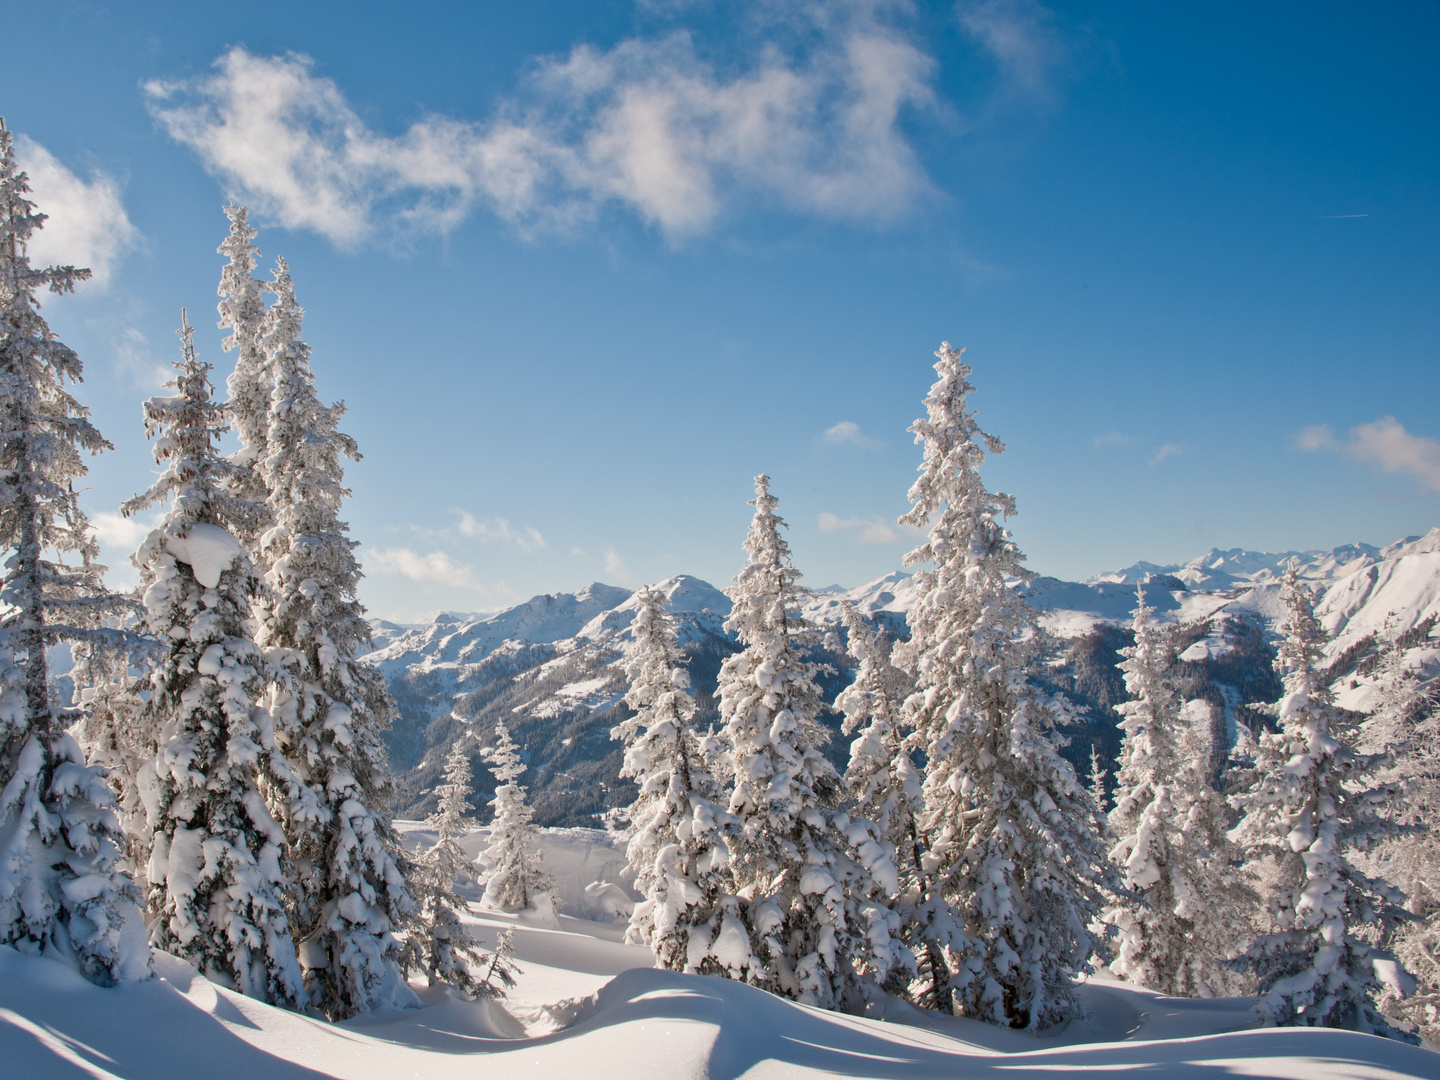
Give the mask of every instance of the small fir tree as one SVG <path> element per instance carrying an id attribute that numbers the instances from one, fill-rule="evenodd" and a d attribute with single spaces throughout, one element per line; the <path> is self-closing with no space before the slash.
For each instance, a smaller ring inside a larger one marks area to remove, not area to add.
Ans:
<path id="1" fill-rule="evenodd" d="M 24 952 L 64 957 L 92 982 L 110 986 L 141 958 L 129 956 L 121 933 L 126 911 L 134 908 L 134 888 L 117 868 L 122 842 L 113 798 L 100 771 L 89 766 L 52 699 L 46 648 L 60 641 L 94 642 L 102 636 L 101 620 L 121 607 L 101 582 L 97 547 L 79 503 L 74 482 L 87 472 L 81 454 L 110 448 L 66 386 L 81 380 L 82 366 L 76 353 L 56 339 L 40 313 L 36 293 L 43 288 L 62 295 L 91 273 L 72 267 L 32 268 L 26 251 L 29 239 L 45 220 L 28 199 L 28 177 L 16 167 L 11 134 L 0 118 L 0 543 L 8 552 L 0 582 L 0 870 L 0 941 Z"/>
<path id="2" fill-rule="evenodd" d="M 929 531 L 925 542 L 906 556 L 906 565 L 917 565 L 914 605 L 908 615 L 918 691 L 906 701 L 911 746 L 928 756 L 924 776 L 927 889 L 907 928 L 926 979 L 917 996 L 929 1006 L 998 1024 L 1042 1029 L 1076 1012 L 1073 978 L 1096 946 L 1088 925 L 1098 910 L 1103 860 L 1088 794 L 1058 750 L 1056 728 L 1079 719 L 1068 700 L 1041 692 L 1029 679 L 1041 637 L 1036 615 L 1009 583 L 1032 577 L 1001 519 L 1016 512 L 1013 497 L 988 492 L 978 474 L 987 452 L 1000 453 L 1004 444 L 980 430 L 968 405 L 970 368 L 946 342 L 937 353 L 937 378 L 926 399 L 928 416 L 910 426 L 925 451 L 919 478 L 908 492 L 913 507 L 900 522 Z"/>
<path id="3" fill-rule="evenodd" d="M 120 825 L 125 839 L 125 870 L 134 880 L 142 880 L 149 853 L 150 833 L 138 779 L 158 750 L 157 733 L 147 721 L 136 678 L 130 675 L 131 664 L 146 666 L 154 644 L 143 639 L 139 649 L 104 641 L 72 646 L 72 676 L 83 716 L 75 732 L 89 762 L 103 770 L 118 803 Z"/>
<path id="4" fill-rule="evenodd" d="M 271 718 L 258 703 L 265 687 L 264 662 L 255 644 L 251 600 L 264 586 L 234 534 L 254 518 L 252 507 L 227 493 L 225 481 L 233 469 L 217 454 L 216 439 L 225 429 L 222 409 L 211 400 L 210 366 L 196 359 L 188 320 L 181 326 L 182 351 L 172 396 L 150 398 L 145 404 L 145 423 L 163 472 L 147 492 L 122 506 L 127 516 L 168 498 L 166 516 L 135 553 L 144 592 L 144 624 L 165 646 L 146 687 L 142 719 L 157 735 L 158 753 L 138 778 L 153 838 L 147 867 L 151 943 L 192 962 L 207 976 L 254 998 L 291 1007 L 304 1006 L 306 997 L 284 902 L 284 835 L 266 802 L 280 803 L 296 820 L 320 821 L 322 814 L 291 774 L 274 742 Z"/>
<path id="5" fill-rule="evenodd" d="M 1090 759 L 1088 787 L 1096 813 L 1103 819 L 1107 818 L 1109 807 L 1106 785 L 1109 772 L 1104 766 L 1099 753 L 1098 744 L 1092 742 L 1090 750 Z M 1102 822 L 1102 833 L 1108 831 L 1108 826 Z"/>
<path id="6" fill-rule="evenodd" d="M 1271 931 L 1258 938 L 1245 956 L 1260 982 L 1257 1012 L 1266 1024 L 1343 1027 L 1383 1034 L 1394 1032 L 1375 1007 L 1375 998 L 1386 988 L 1380 973 L 1398 991 L 1409 981 L 1401 968 L 1366 939 L 1397 916 L 1398 892 L 1385 882 L 1362 873 L 1350 857 L 1393 832 L 1395 826 L 1380 815 L 1390 793 L 1374 781 L 1382 756 L 1360 754 L 1347 743 L 1324 671 L 1327 635 L 1314 615 L 1312 598 L 1291 566 L 1280 595 L 1286 611 L 1276 663 L 1285 694 L 1273 708 L 1280 730 L 1259 736 L 1255 769 L 1246 788 L 1234 800 L 1245 816 L 1232 833 L 1251 862 L 1269 861 L 1267 886 Z"/>
<path id="7" fill-rule="evenodd" d="M 729 834 L 738 822 L 719 807 L 723 796 L 706 765 L 690 723 L 696 709 L 672 619 L 665 610 L 663 594 L 645 587 L 637 595 L 633 646 L 626 666 L 632 683 L 624 701 L 634 713 L 611 731 L 625 746 L 621 776 L 634 779 L 639 791 L 629 813 L 628 857 L 637 890 L 645 897 L 632 913 L 626 941 L 649 946 L 660 968 L 737 977 L 750 961 L 748 946 L 743 957 L 719 956 L 737 941 L 739 900 L 729 891 Z"/>
<path id="8" fill-rule="evenodd" d="M 273 670 L 283 675 L 269 697 L 278 742 L 299 782 L 306 784 L 324 813 L 318 826 L 304 819 L 286 822 L 297 887 L 291 916 L 311 1004 L 333 1020 L 367 1011 L 397 992 L 404 998 L 395 931 L 409 919 L 413 904 L 405 878 L 405 855 L 388 808 L 394 796 L 394 783 L 381 735 L 396 711 L 381 673 L 356 659 L 371 647 L 370 631 L 357 595 L 362 573 L 340 512 L 346 496 L 342 459 L 360 459 L 354 439 L 336 430 L 345 406 L 324 406 L 316 392 L 308 345 L 301 338 L 303 315 L 283 258 L 270 289 L 277 298 L 262 323 L 261 352 L 272 385 L 263 457 L 256 464 L 268 505 L 266 529 L 256 557 L 268 587 L 257 604 L 260 628 L 257 637 Z"/>
<path id="9" fill-rule="evenodd" d="M 918 818 L 923 809 L 920 775 L 905 741 L 903 704 L 909 692 L 909 678 L 891 662 L 892 641 L 877 633 L 851 602 L 842 603 L 842 620 L 847 632 L 847 651 L 857 666 L 853 682 L 838 694 L 833 708 L 843 714 L 842 734 L 853 735 L 845 784 L 858 812 L 877 825 L 879 838 L 898 852 L 908 853 L 905 859 L 896 862 L 907 867 L 906 876 L 912 880 L 919 869 L 920 850 Z"/>
<path id="10" fill-rule="evenodd" d="M 517 746 L 504 723 L 496 725 L 497 743 L 491 754 L 491 769 L 499 783 L 491 804 L 494 808 L 489 845 L 480 857 L 485 883 L 484 902 L 490 907 L 508 911 L 532 909 L 543 903 L 555 904 L 555 884 L 543 868 L 543 854 L 539 847 L 532 822 L 532 812 L 526 800 L 526 789 L 515 781 L 526 771 Z"/>
<path id="11" fill-rule="evenodd" d="M 1212 996 L 1240 990 L 1228 961 L 1244 944 L 1238 925 L 1242 905 L 1249 897 L 1228 863 L 1221 799 L 1208 783 L 1209 741 L 1188 724 L 1176 684 L 1175 649 L 1169 637 L 1154 624 L 1141 590 L 1134 614 L 1134 645 L 1120 650 L 1129 700 L 1117 706 L 1123 734 L 1114 805 L 1108 816 L 1108 831 L 1114 842 L 1109 858 L 1119 866 L 1128 892 L 1119 897 L 1105 917 L 1118 930 L 1118 953 L 1110 967 L 1117 973 L 1148 988 L 1174 996 Z"/>
<path id="12" fill-rule="evenodd" d="M 859 1011 L 876 983 L 883 983 L 905 958 L 893 934 L 898 922 L 885 902 L 897 885 L 892 851 L 877 839 L 873 823 L 849 817 L 838 809 L 844 788 L 820 749 L 828 735 L 815 719 L 822 705 L 817 679 L 819 667 L 805 657 L 815 644 L 815 631 L 798 612 L 803 596 L 766 475 L 756 478 L 755 515 L 744 546 L 748 559 L 730 592 L 734 607 L 724 627 L 735 634 L 744 649 L 722 665 L 717 692 L 733 787 L 729 809 L 742 823 L 731 849 L 736 892 L 747 899 L 744 911 L 752 955 L 760 962 L 744 974 L 751 984 L 821 1007 Z"/>
<path id="13" fill-rule="evenodd" d="M 515 960 L 514 927 L 507 927 L 499 933 L 483 982 L 488 987 L 494 987 L 483 991 L 484 995 L 493 997 L 504 996 L 504 992 L 496 983 L 502 983 L 507 988 L 514 987 L 521 970 Z"/>
<path id="14" fill-rule="evenodd" d="M 420 858 L 417 877 L 418 914 L 410 930 L 409 964 L 426 975 L 429 985 L 444 983 L 457 987 L 467 999 L 504 996 L 498 982 L 513 986 L 513 977 L 500 958 L 487 955 L 460 916 L 469 907 L 455 890 L 455 883 L 461 876 L 473 877 L 474 864 L 458 841 L 475 823 L 470 816 L 472 770 L 464 740 L 456 742 L 447 758 L 444 783 L 437 788 L 440 798 L 437 810 L 425 823 L 437 832 L 437 842 Z"/>

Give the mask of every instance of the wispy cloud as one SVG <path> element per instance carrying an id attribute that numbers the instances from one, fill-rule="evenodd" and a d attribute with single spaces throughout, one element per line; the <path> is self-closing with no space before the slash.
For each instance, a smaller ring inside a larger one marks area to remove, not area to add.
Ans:
<path id="1" fill-rule="evenodd" d="M 1135 445 L 1138 441 L 1135 437 L 1116 430 L 1094 436 L 1092 440 L 1092 446 L 1097 449 L 1108 449 L 1121 448 Z"/>
<path id="2" fill-rule="evenodd" d="M 1007 89 L 1034 98 L 1046 99 L 1053 95 L 1052 79 L 1054 71 L 1066 61 L 1069 50 L 1050 9 L 1034 0 L 965 0 L 957 8 L 961 25 L 966 32 L 989 53 L 1005 77 Z"/>
<path id="3" fill-rule="evenodd" d="M 457 564 L 446 552 L 438 551 L 422 554 L 408 548 L 388 548 L 369 551 L 365 563 L 372 572 L 398 575 L 413 581 L 434 583 L 452 587 L 472 590 L 485 594 L 489 592 L 475 578 L 471 568 Z"/>
<path id="4" fill-rule="evenodd" d="M 1357 460 L 1369 462 L 1385 472 L 1413 475 L 1424 487 L 1440 493 L 1440 440 L 1410 434 L 1394 416 L 1384 416 L 1372 422 L 1351 428 L 1347 441 L 1337 440 L 1329 426 L 1319 425 L 1305 428 L 1296 436 L 1297 446 L 1306 451 L 1332 451 L 1342 453 Z"/>
<path id="5" fill-rule="evenodd" d="M 525 553 L 531 553 L 546 548 L 546 541 L 539 531 L 529 526 L 516 527 L 503 517 L 480 519 L 465 511 L 458 511 L 460 518 L 458 530 L 462 536 L 478 539 L 487 544 L 507 544 L 515 546 Z"/>
<path id="6" fill-rule="evenodd" d="M 1153 466 L 1159 464 L 1169 458 L 1183 453 L 1186 449 L 1182 444 L 1172 443 L 1165 443 L 1156 449 L 1149 460 L 1149 464 Z"/>
<path id="7" fill-rule="evenodd" d="M 630 579 L 629 569 L 615 548 L 611 547 L 604 554 L 605 573 L 622 584 Z"/>
<path id="8" fill-rule="evenodd" d="M 90 520 L 97 539 L 102 545 L 129 553 L 135 551 L 155 526 L 146 520 L 135 518 L 127 518 L 115 512 L 103 511 L 94 515 Z"/>
<path id="9" fill-rule="evenodd" d="M 851 533 L 858 542 L 868 544 L 879 544 L 892 542 L 900 539 L 899 533 L 879 517 L 867 519 L 853 518 L 841 518 L 832 513 L 824 512 L 819 515 L 818 525 L 822 532 L 840 532 Z"/>
<path id="10" fill-rule="evenodd" d="M 22 134 L 15 138 L 16 159 L 29 177 L 32 201 L 47 218 L 42 228 L 34 233 L 28 246 L 32 265 L 72 265 L 91 268 L 94 281 L 104 288 L 118 262 L 140 240 L 140 233 L 130 221 L 123 205 L 117 180 L 98 170 L 92 170 L 89 182 L 81 179 L 38 143 Z"/>
<path id="11" fill-rule="evenodd" d="M 412 227 L 443 232 L 460 223 L 479 203 L 524 228 L 565 226 L 592 218 L 606 205 L 620 205 L 674 238 L 703 233 L 729 208 L 756 200 L 800 213 L 863 221 L 887 221 L 905 214 L 934 189 L 900 123 L 905 111 L 933 106 L 936 62 L 905 30 L 879 14 L 903 6 L 855 4 L 796 8 L 803 18 L 777 21 L 774 34 L 737 66 L 720 70 L 703 58 L 688 31 L 626 39 L 606 51 L 581 44 L 562 57 L 541 58 L 518 92 L 485 121 L 426 115 L 397 136 L 370 129 L 337 86 L 304 55 L 260 56 L 235 46 L 216 60 L 214 75 L 186 82 L 151 81 L 145 87 L 150 109 L 174 139 L 190 147 L 234 195 L 289 227 L 315 230 L 341 245 L 355 245 L 372 232 L 382 215 Z"/>
<path id="12" fill-rule="evenodd" d="M 837 423 L 824 432 L 823 439 L 826 444 L 831 446 L 852 445 L 868 449 L 878 449 L 884 445 L 880 440 L 863 433 L 857 423 L 846 420 Z"/>
<path id="13" fill-rule="evenodd" d="M 113 345 L 117 370 L 138 390 L 153 390 L 160 387 L 174 375 L 174 368 L 156 359 L 152 347 L 142 332 L 132 327 L 123 329 Z"/>

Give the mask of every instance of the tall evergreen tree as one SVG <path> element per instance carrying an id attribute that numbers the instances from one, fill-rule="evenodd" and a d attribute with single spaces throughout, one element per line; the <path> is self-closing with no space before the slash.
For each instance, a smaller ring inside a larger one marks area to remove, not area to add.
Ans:
<path id="1" fill-rule="evenodd" d="M 355 440 L 337 430 L 344 405 L 324 406 L 316 392 L 308 345 L 301 338 L 303 314 L 283 258 L 269 287 L 277 299 L 262 322 L 261 351 L 272 388 L 263 457 L 257 464 L 271 521 L 257 553 L 268 587 L 257 605 L 260 627 L 257 638 L 274 670 L 284 674 L 269 699 L 278 742 L 298 780 L 307 785 L 325 812 L 318 827 L 304 820 L 287 823 L 297 887 L 292 918 L 311 1004 L 335 1020 L 369 1010 L 387 995 L 408 996 L 400 976 L 398 930 L 410 916 L 413 902 L 404 877 L 405 855 L 389 811 L 395 788 L 381 734 L 396 712 L 381 673 L 356 659 L 371 646 L 370 632 L 357 593 L 362 573 L 340 514 L 346 496 L 342 458 L 360 459 Z"/>
<path id="2" fill-rule="evenodd" d="M 75 352 L 57 340 L 39 311 L 38 290 L 64 295 L 91 272 L 69 266 L 33 269 L 27 253 L 28 240 L 46 219 L 28 199 L 28 177 L 16 167 L 11 134 L 0 118 L 0 545 L 8 552 L 0 582 L 0 878 L 0 941 L 25 952 L 64 955 L 90 981 L 108 985 L 118 980 L 129 964 L 120 933 L 125 910 L 133 910 L 133 888 L 116 869 L 122 839 L 113 798 L 101 773 L 88 765 L 52 699 L 46 648 L 60 641 L 93 641 L 101 635 L 100 621 L 120 607 L 101 582 L 97 548 L 73 483 L 87 472 L 81 454 L 110 448 L 66 386 L 81 380 L 82 365 Z"/>
<path id="3" fill-rule="evenodd" d="M 236 493 L 262 506 L 266 503 L 263 476 L 257 466 L 266 458 L 273 382 L 269 372 L 263 341 L 266 311 L 260 281 L 254 276 L 261 254 L 252 242 L 257 234 L 248 221 L 248 209 L 232 202 L 223 208 L 230 222 L 230 233 L 217 251 L 228 258 L 219 283 L 219 327 L 230 331 L 221 348 L 236 353 L 235 368 L 227 380 L 228 409 L 241 446 L 231 458 L 237 468 L 228 479 Z M 254 532 L 241 537 L 251 546 L 266 524 L 263 517 L 256 519 Z"/>
<path id="4" fill-rule="evenodd" d="M 874 836 L 874 825 L 839 811 L 843 791 L 840 778 L 820 750 L 828 735 L 815 719 L 822 705 L 816 664 L 805 656 L 817 644 L 814 628 L 798 613 L 803 596 L 766 475 L 756 478 L 755 514 L 744 547 L 748 559 L 730 592 L 734 607 L 724 627 L 735 634 L 744 649 L 722 665 L 717 692 L 733 787 L 729 809 L 742 823 L 731 849 L 736 892 L 747 898 L 745 917 L 758 966 L 747 971 L 746 981 L 810 1004 L 853 1011 L 862 1008 L 870 985 L 885 981 L 900 958 L 892 934 L 897 922 L 884 900 L 897 885 L 891 852 Z"/>
<path id="5" fill-rule="evenodd" d="M 1367 938 L 1396 915 L 1400 894 L 1385 882 L 1362 873 L 1351 858 L 1393 832 L 1394 826 L 1380 814 L 1390 794 L 1374 780 L 1383 756 L 1359 754 L 1349 743 L 1324 674 L 1327 634 L 1314 615 L 1312 598 L 1292 565 L 1280 593 L 1286 612 L 1276 663 L 1285 694 L 1273 708 L 1280 730 L 1259 736 L 1255 770 L 1248 785 L 1234 800 L 1245 815 L 1233 833 L 1249 860 L 1270 862 L 1266 883 L 1271 930 L 1252 945 L 1246 958 L 1259 977 L 1261 995 L 1256 1010 L 1267 1024 L 1342 1027 L 1390 1034 L 1391 1028 L 1375 1007 L 1375 998 L 1386 988 L 1380 973 L 1396 988 L 1409 981 L 1391 958 L 1374 948 Z"/>
<path id="6" fill-rule="evenodd" d="M 625 701 L 634 714 L 612 729 L 611 736 L 622 741 L 626 750 L 620 775 L 634 779 L 639 791 L 629 813 L 628 857 L 637 890 L 645 897 L 632 913 L 626 940 L 649 947 L 661 968 L 738 977 L 752 959 L 738 919 L 739 901 L 729 890 L 729 834 L 737 822 L 721 808 L 722 793 L 706 765 L 691 724 L 695 709 L 673 621 L 664 608 L 664 595 L 646 587 L 639 592 L 633 628 L 635 642 L 627 666 L 631 682 Z M 738 965 L 726 948 L 744 942 L 746 947 Z"/>
<path id="7" fill-rule="evenodd" d="M 1405 891 L 1410 918 L 1398 926 L 1393 943 L 1395 955 L 1417 980 L 1417 991 L 1402 999 L 1392 988 L 1381 999 L 1385 1013 L 1417 1025 L 1424 1037 L 1440 1042 L 1440 707 L 1433 684 L 1427 684 L 1406 657 L 1399 633 L 1388 627 L 1388 639 L 1382 647 L 1377 679 L 1380 701 L 1362 726 L 1362 749 L 1388 751 L 1391 761 L 1383 776 L 1395 793 L 1386 815 L 1405 831 L 1385 841 L 1374 860 L 1382 874 Z"/>
<path id="8" fill-rule="evenodd" d="M 987 491 L 978 473 L 987 453 L 1003 452 L 1003 443 L 980 430 L 966 401 L 973 388 L 960 353 L 945 343 L 937 353 L 937 378 L 926 399 L 928 416 L 910 426 L 925 452 L 918 479 L 908 493 L 913 506 L 900 522 L 929 531 L 926 541 L 906 556 L 906 565 L 917 565 L 914 605 L 908 616 L 918 690 L 906 702 L 913 746 L 929 755 L 924 780 L 928 889 L 909 926 L 928 984 L 921 1000 L 949 1012 L 1016 1027 L 1045 1028 L 1076 1010 L 1072 978 L 1095 946 L 1087 925 L 1098 909 L 1097 875 L 1103 862 L 1088 794 L 1057 749 L 1057 727 L 1078 718 L 1068 700 L 1043 693 L 1028 677 L 1041 637 L 1037 616 L 1009 584 L 1032 577 L 1001 519 L 1016 512 L 1013 497 Z"/>
<path id="9" fill-rule="evenodd" d="M 464 739 L 454 744 L 447 758 L 444 782 L 437 789 L 440 796 L 438 808 L 425 823 L 436 830 L 437 842 L 419 859 L 416 890 L 419 910 L 410 930 L 407 962 L 426 975 L 430 986 L 445 982 L 458 988 L 466 998 L 503 996 L 503 990 L 492 980 L 492 976 L 510 987 L 515 983 L 509 966 L 498 956 L 488 956 L 460 917 L 468 906 L 455 890 L 457 878 L 473 875 L 474 863 L 460 845 L 459 838 L 475 824 L 469 815 L 473 773 Z"/>
<path id="10" fill-rule="evenodd" d="M 1108 831 L 1115 841 L 1109 856 L 1120 868 L 1129 892 L 1117 899 L 1106 918 L 1119 932 L 1118 952 L 1111 969 L 1136 983 L 1173 996 L 1211 996 L 1241 990 L 1227 961 L 1245 945 L 1239 924 L 1248 893 L 1228 862 L 1223 800 L 1208 782 L 1209 740 L 1188 724 L 1176 684 L 1175 649 L 1168 636 L 1154 624 L 1141 590 L 1133 617 L 1134 645 L 1120 650 L 1129 700 L 1117 706 L 1123 735 L 1113 808 L 1108 817 Z"/>
<path id="11" fill-rule="evenodd" d="M 521 761 L 519 749 L 503 722 L 496 725 L 497 743 L 491 754 L 492 770 L 499 784 L 491 804 L 494 808 L 489 845 L 479 859 L 485 871 L 484 901 L 490 906 L 508 911 L 518 911 L 555 903 L 555 884 L 543 867 L 543 854 L 538 845 L 524 787 L 516 781 L 527 769 Z"/>
<path id="12" fill-rule="evenodd" d="M 284 903 L 284 834 L 267 805 L 267 797 L 295 818 L 317 823 L 324 814 L 293 776 L 274 742 L 272 720 L 259 703 L 265 687 L 264 662 L 255 643 L 251 601 L 264 587 L 235 534 L 254 521 L 254 507 L 228 494 L 225 483 L 233 469 L 218 453 L 215 441 L 225 429 L 223 409 L 211 400 L 210 365 L 196 359 L 189 321 L 181 326 L 182 351 L 172 396 L 150 398 L 144 405 L 146 429 L 163 472 L 149 490 L 121 507 L 127 516 L 168 499 L 169 509 L 135 554 L 144 593 L 144 622 L 165 649 L 149 678 L 141 718 L 156 734 L 159 752 L 138 778 L 153 834 L 148 866 L 151 943 L 193 962 L 207 976 L 252 997 L 293 1008 L 307 999 Z"/>

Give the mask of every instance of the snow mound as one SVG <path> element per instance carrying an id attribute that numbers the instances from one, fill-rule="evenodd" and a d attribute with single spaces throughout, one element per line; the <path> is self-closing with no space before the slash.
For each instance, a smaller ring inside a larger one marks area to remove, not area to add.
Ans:
<path id="1" fill-rule="evenodd" d="M 197 581 L 206 588 L 216 588 L 223 571 L 233 568 L 236 558 L 244 558 L 244 550 L 237 539 L 227 530 L 220 526 L 211 524 L 191 524 L 185 537 L 171 536 L 166 539 L 165 550 L 179 561 L 189 564 Z"/>
<path id="2" fill-rule="evenodd" d="M 462 1002 L 443 990 L 421 990 L 424 1006 L 331 1025 L 261 1004 L 214 985 L 178 959 L 157 956 L 158 979 L 111 990 L 91 986 L 60 964 L 0 947 L 0 1056 L 6 1076 L 234 1080 L 387 1079 L 401 1075 L 446 1080 L 484 1076 L 600 1080 L 699 1078 L 722 1080 L 851 1076 L 904 1080 L 946 1076 L 985 1080 L 1079 1072 L 1089 1076 L 1161 1075 L 1186 1080 L 1236 1075 L 1312 1080 L 1430 1078 L 1438 1074 L 1433 1052 L 1355 1033 L 1321 1029 L 1249 1029 L 1248 999 L 1178 1000 L 1104 981 L 1081 988 L 1090 1018 L 1043 1037 L 895 1007 L 891 1021 L 846 1016 L 800 1006 L 736 982 L 641 968 L 620 969 L 638 951 L 566 931 L 521 930 L 517 936 L 523 972 L 508 1002 Z"/>

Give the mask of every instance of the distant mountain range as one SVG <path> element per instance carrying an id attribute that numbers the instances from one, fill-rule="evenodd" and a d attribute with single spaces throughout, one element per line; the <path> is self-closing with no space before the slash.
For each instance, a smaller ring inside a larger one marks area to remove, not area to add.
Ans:
<path id="1" fill-rule="evenodd" d="M 1402 636 L 1411 661 L 1430 678 L 1440 674 L 1440 533 L 1439 529 L 1380 548 L 1358 543 L 1328 551 L 1270 553 L 1213 550 L 1182 565 L 1139 563 L 1077 583 L 1042 576 L 1019 585 L 1057 641 L 1056 685 L 1090 708 L 1093 727 L 1071 743 L 1076 761 L 1087 758 L 1091 741 L 1109 755 L 1117 745 L 1111 708 L 1124 694 L 1114 663 L 1140 587 L 1159 618 L 1178 625 L 1193 697 L 1213 704 L 1216 739 L 1231 738 L 1246 706 L 1275 692 L 1269 662 L 1281 577 L 1294 559 L 1303 578 L 1324 593 L 1316 609 L 1334 637 L 1330 650 L 1342 706 L 1363 711 L 1374 701 L 1369 672 L 1376 637 Z M 632 643 L 635 592 L 596 582 L 574 594 L 541 595 L 497 614 L 443 614 L 421 627 L 373 621 L 375 650 L 364 657 L 386 676 L 402 713 L 387 739 L 404 790 L 399 812 L 413 817 L 427 812 L 444 757 L 457 738 L 473 746 L 480 788 L 490 783 L 480 750 L 493 742 L 494 723 L 504 720 L 527 751 L 536 816 L 543 824 L 583 824 L 630 799 L 630 786 L 618 778 L 620 757 L 608 731 L 625 714 L 623 661 Z M 720 663 L 737 648 L 722 628 L 731 603 L 722 591 L 697 578 L 681 574 L 656 585 L 677 621 L 696 689 L 701 726 L 716 719 L 713 692 Z M 803 613 L 821 626 L 838 631 L 843 601 L 849 601 L 879 625 L 901 635 L 914 594 L 913 577 L 899 570 L 855 589 L 814 592 Z M 828 635 L 825 659 L 838 669 L 826 688 L 832 695 L 848 680 L 839 632 Z M 831 756 L 843 765 L 846 748 L 837 741 Z"/>

